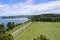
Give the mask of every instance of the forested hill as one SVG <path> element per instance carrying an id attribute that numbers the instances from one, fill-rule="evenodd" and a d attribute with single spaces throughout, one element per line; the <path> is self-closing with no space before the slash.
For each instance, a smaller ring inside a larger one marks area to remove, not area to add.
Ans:
<path id="1" fill-rule="evenodd" d="M 0 18 L 5 19 L 16 18 L 27 18 L 32 16 L 30 15 L 19 15 L 17 16 L 4 16 Z"/>
<path id="2" fill-rule="evenodd" d="M 38 15 L 27 15 L 15 16 L 3 16 L 2 19 L 3 19 L 10 18 L 8 19 L 13 18 L 28 18 L 32 20 L 30 21 L 38 21 L 51 22 L 60 22 L 60 14 L 42 14 Z"/>
<path id="3" fill-rule="evenodd" d="M 60 14 L 42 14 L 40 15 L 36 15 L 32 16 L 31 20 L 32 18 L 32 21 L 43 21 L 47 22 L 45 21 L 54 22 L 60 22 Z"/>
<path id="4" fill-rule="evenodd" d="M 39 16 L 51 17 L 60 17 L 60 14 L 43 14 Z"/>

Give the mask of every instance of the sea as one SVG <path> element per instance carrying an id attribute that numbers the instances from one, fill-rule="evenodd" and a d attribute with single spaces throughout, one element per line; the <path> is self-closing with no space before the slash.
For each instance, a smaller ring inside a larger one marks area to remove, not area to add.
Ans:
<path id="1" fill-rule="evenodd" d="M 22 24 L 28 21 L 30 19 L 26 18 L 11 18 L 13 19 L 9 18 L 11 19 L 0 19 L 0 24 L 4 23 L 2 24 L 4 24 L 4 28 L 8 29 L 6 28 L 9 28 L 7 26 L 8 22 L 14 22 L 14 24 L 21 24 L 22 22 Z"/>

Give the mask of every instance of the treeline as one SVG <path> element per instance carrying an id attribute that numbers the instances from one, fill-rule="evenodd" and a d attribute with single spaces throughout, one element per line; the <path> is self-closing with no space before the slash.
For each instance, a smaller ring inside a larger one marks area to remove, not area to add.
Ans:
<path id="1" fill-rule="evenodd" d="M 23 23 L 19 23 L 15 24 L 14 22 L 8 22 L 7 27 L 9 28 L 5 30 L 7 30 L 7 31 L 11 30 L 16 27 L 22 24 Z"/>
<path id="2" fill-rule="evenodd" d="M 11 19 L 16 18 L 28 18 L 32 16 L 30 15 L 21 15 L 17 16 L 2 16 L 1 19 L 10 19 L 13 18 Z"/>
<path id="3" fill-rule="evenodd" d="M 32 22 L 33 21 L 37 21 L 46 22 L 60 22 L 60 14 L 42 14 L 40 15 L 35 15 L 30 18 Z"/>

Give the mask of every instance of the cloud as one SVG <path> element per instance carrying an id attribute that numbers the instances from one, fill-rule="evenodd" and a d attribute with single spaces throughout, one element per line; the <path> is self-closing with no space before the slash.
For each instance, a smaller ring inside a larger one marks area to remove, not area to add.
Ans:
<path id="1" fill-rule="evenodd" d="M 2 8 L 4 6 L 0 4 L 0 8 Z"/>
<path id="2" fill-rule="evenodd" d="M 4 4 L 0 4 L 0 13 L 1 15 L 0 16 L 5 16 L 18 15 L 32 15 L 44 13 L 60 13 L 60 0 L 58 1 L 54 1 L 45 3 L 35 4 L 37 5 L 33 4 L 33 0 L 29 0 L 23 3 L 15 4 L 10 5 Z"/>

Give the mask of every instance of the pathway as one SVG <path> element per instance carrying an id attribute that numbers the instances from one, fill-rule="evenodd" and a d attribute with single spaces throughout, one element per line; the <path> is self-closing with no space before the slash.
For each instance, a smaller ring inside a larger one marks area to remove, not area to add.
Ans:
<path id="1" fill-rule="evenodd" d="M 15 37 L 19 35 L 21 33 L 26 29 L 30 26 L 29 25 L 33 24 L 32 23 L 31 21 L 30 23 L 24 26 L 16 31 L 12 33 L 13 37 Z"/>

